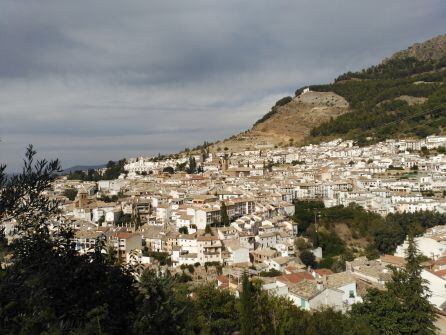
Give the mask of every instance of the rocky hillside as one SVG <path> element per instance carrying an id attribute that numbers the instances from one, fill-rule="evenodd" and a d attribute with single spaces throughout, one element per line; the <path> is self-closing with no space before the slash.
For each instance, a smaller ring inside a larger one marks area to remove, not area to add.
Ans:
<path id="1" fill-rule="evenodd" d="M 323 92 L 334 92 L 343 97 L 349 102 L 352 112 L 321 124 L 311 130 L 310 136 L 311 140 L 322 140 L 334 137 L 341 137 L 357 140 L 359 144 L 366 144 L 392 137 L 423 137 L 433 134 L 441 134 L 446 133 L 446 34 L 422 43 L 416 44 L 384 61 L 380 64 L 355 73 L 349 72 L 338 77 L 333 84 L 312 86 L 313 90 Z"/>
<path id="2" fill-rule="evenodd" d="M 320 92 L 310 91 L 298 95 L 294 97 L 286 97 L 278 101 L 271 109 L 271 110 L 255 123 L 251 129 L 223 141 L 215 143 L 211 149 L 219 150 L 226 147 L 231 150 L 252 149 L 269 145 L 279 146 L 291 144 L 303 144 L 310 134 L 311 129 L 331 120 L 350 111 L 348 102 L 343 97 L 331 92 Z"/>
<path id="3" fill-rule="evenodd" d="M 268 145 L 297 145 L 309 142 L 315 142 L 340 137 L 354 139 L 363 144 L 398 136 L 411 137 L 423 137 L 436 133 L 446 133 L 446 35 L 441 35 L 422 43 L 417 43 L 405 50 L 398 52 L 378 65 L 356 72 L 349 72 L 339 76 L 332 84 L 310 86 L 310 92 L 303 88 L 297 90 L 294 98 L 286 97 L 282 99 L 249 130 L 215 145 L 215 149 L 227 147 L 233 150 L 251 148 Z"/>
<path id="4" fill-rule="evenodd" d="M 290 102 L 285 105 L 278 107 L 276 112 L 272 114 L 269 118 L 255 125 L 251 130 L 258 133 L 271 134 L 275 136 L 281 136 L 285 139 L 292 139 L 296 141 L 301 141 L 309 135 L 312 128 L 339 116 L 349 111 L 349 104 L 343 97 L 331 92 L 307 92 L 294 97 Z"/>
<path id="5" fill-rule="evenodd" d="M 349 104 L 343 97 L 332 92 L 322 92 L 310 91 L 300 93 L 293 98 L 286 97 L 278 101 L 272 109 L 259 120 L 254 125 L 250 130 L 234 136 L 224 141 L 215 143 L 212 148 L 216 150 L 226 147 L 232 150 L 251 149 L 268 145 L 279 146 L 291 144 L 297 145 L 302 144 L 308 139 L 313 128 L 318 126 L 350 111 Z"/>
<path id="6" fill-rule="evenodd" d="M 411 57 L 415 58 L 420 61 L 438 60 L 446 56 L 446 35 L 441 35 L 421 43 L 416 43 L 411 46 L 405 50 L 400 51 L 396 53 L 390 58 L 385 60 L 386 61 L 393 59 L 402 59 Z"/>

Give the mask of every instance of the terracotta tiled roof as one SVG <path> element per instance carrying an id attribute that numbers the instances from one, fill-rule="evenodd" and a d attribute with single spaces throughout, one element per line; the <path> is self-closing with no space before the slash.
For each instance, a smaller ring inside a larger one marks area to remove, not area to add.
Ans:
<path id="1" fill-rule="evenodd" d="M 286 284 L 290 283 L 291 284 L 296 284 L 306 279 L 307 280 L 314 280 L 313 276 L 308 272 L 305 271 L 291 274 L 285 274 L 277 278 L 277 280 Z"/>
<path id="2" fill-rule="evenodd" d="M 229 278 L 227 276 L 223 275 L 219 275 L 218 277 L 217 275 L 217 280 L 224 284 L 228 284 L 229 282 Z"/>
<path id="3" fill-rule="evenodd" d="M 326 276 L 333 274 L 333 271 L 329 269 L 323 268 L 319 269 L 315 269 L 314 272 L 316 272 L 318 275 L 323 276 L 325 275 Z"/>
<path id="4" fill-rule="evenodd" d="M 120 239 L 127 239 L 133 236 L 133 233 L 125 232 L 119 232 L 115 234 L 116 237 Z"/>
<path id="5" fill-rule="evenodd" d="M 438 265 L 446 265 L 446 256 L 442 256 L 444 257 L 441 257 L 435 261 L 435 264 Z"/>
<path id="6" fill-rule="evenodd" d="M 446 279 L 446 269 L 442 269 L 444 270 L 440 270 L 433 272 L 433 273 L 438 276 Z"/>

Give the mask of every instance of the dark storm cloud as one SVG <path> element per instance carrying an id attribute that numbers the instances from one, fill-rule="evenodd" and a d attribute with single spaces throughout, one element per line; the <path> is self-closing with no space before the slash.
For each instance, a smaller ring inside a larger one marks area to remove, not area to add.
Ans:
<path id="1" fill-rule="evenodd" d="M 34 143 L 42 154 L 62 158 L 65 166 L 100 162 L 125 156 L 172 151 L 230 135 L 248 127 L 267 110 L 281 96 L 291 94 L 299 86 L 330 81 L 342 72 L 368 66 L 411 44 L 445 32 L 446 4 L 442 0 L 411 1 L 405 0 L 383 1 L 331 0 L 269 1 L 265 0 L 241 1 L 230 0 L 224 1 L 199 0 L 187 1 L 122 1 L 112 0 L 84 1 L 27 1 L 3 0 L 0 4 L 0 149 L 1 160 L 16 170 L 20 155 L 27 143 Z"/>

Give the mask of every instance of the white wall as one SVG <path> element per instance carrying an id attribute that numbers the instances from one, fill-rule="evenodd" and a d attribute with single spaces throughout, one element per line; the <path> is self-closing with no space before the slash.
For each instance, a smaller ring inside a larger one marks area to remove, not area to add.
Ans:
<path id="1" fill-rule="evenodd" d="M 430 291 L 432 295 L 429 299 L 430 302 L 436 306 L 441 309 L 441 305 L 446 302 L 446 280 L 426 270 L 422 270 L 421 274 L 422 278 L 428 281 L 428 286 Z"/>
<path id="2" fill-rule="evenodd" d="M 236 263 L 234 264 L 241 263 L 250 262 L 249 253 L 249 249 L 242 247 L 239 248 L 234 250 L 230 250 L 231 252 L 231 257 L 232 263 Z"/>
<path id="3" fill-rule="evenodd" d="M 338 290 L 330 289 L 326 289 L 309 301 L 311 309 L 320 309 L 326 307 L 331 307 L 336 310 L 344 310 L 343 299 L 343 292 Z"/>
<path id="4" fill-rule="evenodd" d="M 305 310 L 309 310 L 310 308 L 309 302 L 308 301 L 297 296 L 292 293 L 289 292 L 287 297 L 292 301 L 294 305 Z M 302 303 L 303 300 L 303 305 Z"/>
<path id="5" fill-rule="evenodd" d="M 206 227 L 206 212 L 202 210 L 198 210 L 196 211 L 195 212 L 195 217 L 194 221 L 198 229 L 205 229 Z"/>
<path id="6" fill-rule="evenodd" d="M 349 304 L 353 304 L 353 303 L 357 302 L 358 298 L 357 295 L 356 284 L 357 283 L 353 282 L 340 287 L 337 289 L 343 292 L 344 292 L 343 297 L 343 301 L 348 301 Z M 353 291 L 354 295 L 354 298 L 350 298 L 350 291 Z"/>
<path id="7" fill-rule="evenodd" d="M 426 237 L 416 237 L 415 240 L 418 249 L 420 253 L 427 257 L 435 260 L 442 256 L 446 249 L 446 245 L 438 242 L 436 240 Z M 402 245 L 398 246 L 394 255 L 401 257 L 406 257 L 406 251 L 408 246 L 408 242 L 406 240 Z"/>

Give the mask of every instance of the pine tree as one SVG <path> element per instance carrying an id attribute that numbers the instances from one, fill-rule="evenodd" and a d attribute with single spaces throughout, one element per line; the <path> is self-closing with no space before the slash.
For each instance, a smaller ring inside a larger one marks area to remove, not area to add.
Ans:
<path id="1" fill-rule="evenodd" d="M 392 268 L 392 278 L 386 285 L 386 291 L 381 291 L 377 289 L 371 289 L 364 298 L 364 303 L 353 306 L 352 315 L 359 319 L 365 319 L 372 328 L 376 330 L 379 334 L 406 335 L 412 334 L 427 335 L 432 335 L 436 334 L 436 329 L 435 324 L 436 319 L 435 308 L 429 301 L 430 294 L 426 281 L 421 277 L 422 269 L 420 257 L 412 233 L 410 233 L 408 239 L 408 244 L 406 260 L 406 265 L 404 269 Z"/>
<path id="2" fill-rule="evenodd" d="M 413 234 L 409 232 L 408 241 L 408 245 L 406 259 L 406 268 L 401 270 L 393 269 L 393 273 L 392 280 L 386 285 L 389 293 L 395 295 L 401 302 L 404 322 L 400 322 L 400 330 L 402 334 L 436 334 L 436 328 L 434 324 L 436 319 L 435 310 L 434 306 L 428 301 L 431 294 L 427 286 L 427 281 L 420 276 L 422 272 L 421 259 L 414 240 Z"/>

